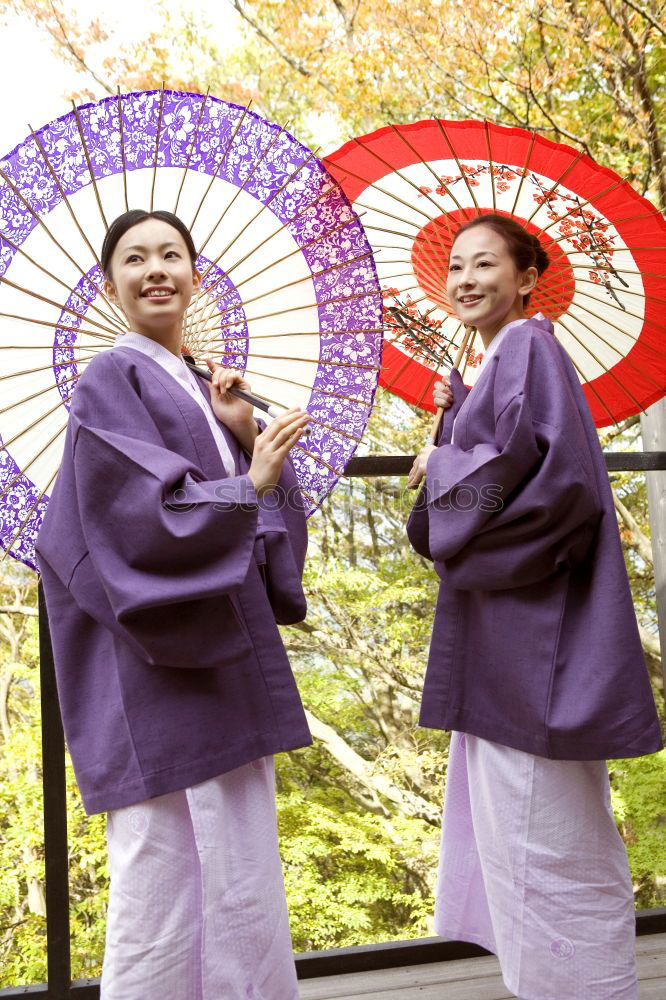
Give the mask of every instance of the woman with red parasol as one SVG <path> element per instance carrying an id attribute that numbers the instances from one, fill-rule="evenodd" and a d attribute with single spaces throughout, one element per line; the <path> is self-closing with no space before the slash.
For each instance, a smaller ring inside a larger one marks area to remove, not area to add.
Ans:
<path id="1" fill-rule="evenodd" d="M 486 352 L 473 390 L 466 389 L 457 371 L 435 388 L 435 402 L 447 410 L 435 444 L 424 447 L 414 464 L 408 484 L 426 481 L 406 528 L 418 553 L 433 560 L 441 581 L 421 713 L 422 725 L 453 730 L 448 765 L 435 926 L 442 936 L 475 942 L 498 954 L 506 986 L 524 1000 L 636 1000 L 633 894 L 625 850 L 611 811 L 606 757 L 639 756 L 661 748 L 660 732 L 636 624 L 608 478 L 595 427 L 572 362 L 543 315 L 526 318 L 525 307 L 549 261 L 537 238 L 507 217 L 487 213 L 470 221 L 454 237 L 448 269 L 447 294 L 461 321 L 477 329 Z"/>
<path id="2" fill-rule="evenodd" d="M 386 127 L 348 142 L 325 161 L 364 218 L 384 288 L 386 337 L 380 383 L 409 402 L 425 408 L 445 407 L 432 444 L 419 455 L 409 480 L 414 487 L 425 472 L 425 484 L 407 526 L 415 550 L 433 561 L 441 579 L 420 721 L 426 727 L 452 730 L 435 926 L 443 936 L 476 942 L 498 954 L 507 986 L 525 1000 L 636 1000 L 633 900 L 626 855 L 611 813 L 606 759 L 655 752 L 661 741 L 621 548 L 610 484 L 595 428 L 623 420 L 663 397 L 666 387 L 663 304 L 666 300 L 666 224 L 660 214 L 625 181 L 581 152 L 529 131 L 484 122 L 431 120 Z M 452 364 L 449 385 L 437 381 Z"/>

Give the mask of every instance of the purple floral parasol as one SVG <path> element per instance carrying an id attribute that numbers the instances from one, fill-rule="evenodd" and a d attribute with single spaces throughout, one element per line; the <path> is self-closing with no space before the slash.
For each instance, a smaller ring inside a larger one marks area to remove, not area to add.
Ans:
<path id="1" fill-rule="evenodd" d="M 370 247 L 358 216 L 316 156 L 280 127 L 243 108 L 207 96 L 162 90 L 121 95 L 77 108 L 31 135 L 0 162 L 0 539 L 5 551 L 34 569 L 34 543 L 60 463 L 71 396 L 86 363 L 127 328 L 123 315 L 104 296 L 98 253 L 108 224 L 128 207 L 174 210 L 192 229 L 203 284 L 185 319 L 184 344 L 197 361 L 211 355 L 224 365 L 246 372 L 255 392 L 274 403 L 307 407 L 312 416 L 311 432 L 291 453 L 310 514 L 330 492 L 360 440 L 370 414 L 379 373 L 382 338 L 382 301 Z"/>

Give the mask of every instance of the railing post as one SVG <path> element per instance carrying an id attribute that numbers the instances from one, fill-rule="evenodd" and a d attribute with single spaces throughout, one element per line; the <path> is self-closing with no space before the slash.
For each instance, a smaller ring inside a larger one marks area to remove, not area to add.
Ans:
<path id="1" fill-rule="evenodd" d="M 646 472 L 648 504 L 656 596 L 656 604 L 662 660 L 662 672 L 664 679 L 664 697 L 666 697 L 666 470 Z M 644 450 L 666 450 L 666 399 L 662 399 L 648 408 L 641 416 L 641 431 Z"/>
<path id="2" fill-rule="evenodd" d="M 39 588 L 39 634 L 41 697 L 44 822 L 45 874 L 48 1000 L 66 1000 L 70 997 L 71 974 L 66 785 L 64 736 L 57 695 L 54 661 L 46 606 L 41 582 Z"/>

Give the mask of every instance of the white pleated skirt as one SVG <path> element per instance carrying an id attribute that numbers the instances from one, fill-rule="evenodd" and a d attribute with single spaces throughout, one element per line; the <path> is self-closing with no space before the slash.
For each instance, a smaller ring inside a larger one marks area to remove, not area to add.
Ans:
<path id="1" fill-rule="evenodd" d="M 100 1000 L 297 1000 L 298 994 L 277 836 L 273 758 L 267 757 L 182 791 L 172 793 L 109 813 L 107 831 L 111 884 Z"/>
<path id="2" fill-rule="evenodd" d="M 453 733 L 447 775 L 435 914 L 436 932 L 444 938 L 475 942 L 498 956 L 506 987 L 522 1000 L 637 1000 L 635 961 L 635 919 L 633 893 L 625 848 L 613 818 L 606 761 L 559 761 L 538 757 L 465 734 Z"/>

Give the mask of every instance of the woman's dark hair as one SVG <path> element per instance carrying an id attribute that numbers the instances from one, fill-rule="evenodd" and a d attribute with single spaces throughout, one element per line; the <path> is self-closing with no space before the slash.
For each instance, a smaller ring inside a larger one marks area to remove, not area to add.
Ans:
<path id="1" fill-rule="evenodd" d="M 102 270 L 106 278 L 111 280 L 111 258 L 119 241 L 126 232 L 134 226 L 148 219 L 155 218 L 168 224 L 178 231 L 183 238 L 194 269 L 197 258 L 197 254 L 190 231 L 180 218 L 170 212 L 161 210 L 147 211 L 139 209 L 133 209 L 122 214 L 115 219 L 110 226 L 105 236 L 102 247 L 100 261 Z"/>
<path id="2" fill-rule="evenodd" d="M 525 271 L 530 267 L 535 267 L 540 277 L 548 267 L 550 262 L 547 254 L 537 237 L 532 234 L 528 233 L 526 229 L 512 218 L 493 213 L 483 215 L 480 215 L 466 223 L 459 229 L 454 238 L 454 243 L 460 234 L 481 225 L 488 226 L 504 239 L 518 271 Z M 523 297 L 523 303 L 526 307 L 530 298 L 529 294 Z"/>

